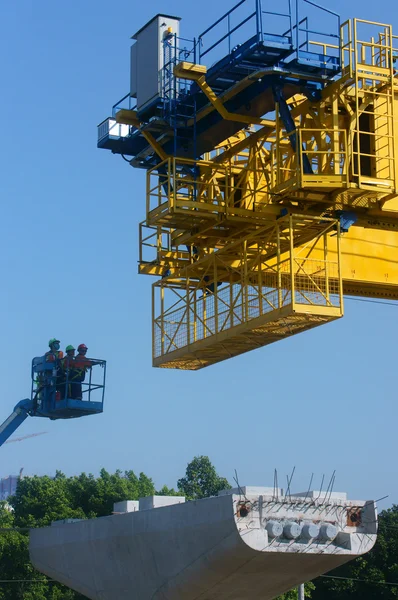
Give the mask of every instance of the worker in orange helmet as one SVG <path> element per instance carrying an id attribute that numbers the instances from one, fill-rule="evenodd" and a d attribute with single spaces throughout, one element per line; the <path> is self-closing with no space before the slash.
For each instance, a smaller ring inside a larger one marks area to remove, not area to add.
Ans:
<path id="1" fill-rule="evenodd" d="M 82 383 L 84 382 L 87 371 L 92 367 L 93 363 L 91 360 L 86 357 L 88 347 L 83 343 L 77 347 L 78 353 L 75 359 L 75 364 L 76 376 L 74 381 L 78 382 L 76 384 L 76 399 L 82 399 Z"/>
<path id="2" fill-rule="evenodd" d="M 78 346 L 77 351 L 78 349 L 78 353 L 76 357 L 76 362 L 80 364 L 88 367 L 92 364 L 90 359 L 86 358 L 87 350 L 88 352 L 88 347 L 83 343 Z"/>
<path id="3" fill-rule="evenodd" d="M 66 355 L 61 362 L 62 372 L 61 376 L 57 382 L 62 385 L 61 398 L 75 398 L 77 392 L 76 383 L 75 383 L 77 374 L 75 367 L 75 349 L 72 345 L 68 345 L 65 350 Z"/>

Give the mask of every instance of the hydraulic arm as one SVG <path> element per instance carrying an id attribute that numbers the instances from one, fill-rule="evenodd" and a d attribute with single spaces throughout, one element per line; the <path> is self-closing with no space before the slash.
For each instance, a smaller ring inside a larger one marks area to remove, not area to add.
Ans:
<path id="1" fill-rule="evenodd" d="M 2 446 L 7 440 L 17 429 L 25 420 L 30 414 L 30 412 L 33 408 L 33 403 L 31 399 L 26 399 L 19 402 L 15 407 L 12 413 L 3 423 L 0 427 L 0 446 Z"/>
<path id="2" fill-rule="evenodd" d="M 79 381 L 72 380 L 71 369 L 61 371 L 61 367 L 58 362 L 48 362 L 45 355 L 33 358 L 31 371 L 32 381 L 32 388 L 31 397 L 20 401 L 15 407 L 12 413 L 0 426 L 0 448 L 25 420 L 29 416 L 33 417 L 48 418 L 52 420 L 76 418 L 103 413 L 105 382 L 106 362 L 98 359 L 87 359 L 88 376 Z M 98 379 L 92 372 L 100 365 L 102 372 Z M 61 382 L 59 375 L 60 371 L 63 378 Z"/>

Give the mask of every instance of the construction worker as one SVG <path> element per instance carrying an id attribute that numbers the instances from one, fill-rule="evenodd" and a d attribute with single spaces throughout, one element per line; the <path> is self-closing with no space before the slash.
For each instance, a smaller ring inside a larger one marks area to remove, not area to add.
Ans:
<path id="1" fill-rule="evenodd" d="M 75 349 L 72 345 L 68 345 L 65 349 L 66 356 L 63 358 L 62 363 L 64 370 L 71 368 L 73 368 L 74 363 L 75 359 L 74 357 L 75 353 Z"/>
<path id="2" fill-rule="evenodd" d="M 60 362 L 63 357 L 63 353 L 60 349 L 60 341 L 55 338 L 51 338 L 48 343 L 50 350 L 45 353 L 45 362 L 55 363 L 51 375 L 48 370 L 44 370 L 40 373 L 38 373 L 37 382 L 39 388 L 50 385 L 50 378 L 52 381 L 55 376 L 56 390 L 57 394 L 61 393 L 62 373 Z M 37 400 L 39 400 L 39 394 L 37 394 Z"/>
<path id="3" fill-rule="evenodd" d="M 60 349 L 60 341 L 55 338 L 53 338 L 49 340 L 48 344 L 50 348 L 50 350 L 49 351 L 45 353 L 45 358 L 46 362 L 54 362 L 63 358 L 63 353 Z"/>
<path id="4" fill-rule="evenodd" d="M 75 359 L 78 365 L 86 368 L 86 370 L 92 366 L 92 361 L 86 357 L 87 351 L 88 351 L 88 347 L 84 344 L 80 344 L 77 349 L 78 353 Z"/>
<path id="5" fill-rule="evenodd" d="M 80 344 L 78 347 L 78 353 L 75 359 L 75 366 L 77 375 L 75 381 L 77 381 L 76 386 L 77 398 L 82 399 L 82 383 L 84 382 L 87 371 L 93 366 L 94 362 L 86 357 L 88 347 L 84 344 Z"/>
<path id="6" fill-rule="evenodd" d="M 75 367 L 75 349 L 72 345 L 68 345 L 65 350 L 66 356 L 62 359 L 61 363 L 62 371 L 61 376 L 62 380 L 60 381 L 62 389 L 61 390 L 61 399 L 68 398 L 75 399 L 78 391 L 76 388 L 75 378 L 79 375 Z"/>

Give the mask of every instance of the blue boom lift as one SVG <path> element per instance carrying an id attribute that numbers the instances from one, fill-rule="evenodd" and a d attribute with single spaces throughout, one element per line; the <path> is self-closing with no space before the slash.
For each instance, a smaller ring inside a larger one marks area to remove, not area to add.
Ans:
<path id="1" fill-rule="evenodd" d="M 28 416 L 48 418 L 52 420 L 74 418 L 101 413 L 103 412 L 106 370 L 106 361 L 102 360 L 92 359 L 91 366 L 87 371 L 88 381 L 78 382 L 71 382 L 71 371 L 67 370 L 61 379 L 60 374 L 60 366 L 59 361 L 53 362 L 46 362 L 46 356 L 33 358 L 32 365 L 32 380 L 31 397 L 23 400 L 18 403 L 11 414 L 0 427 L 0 447 L 12 435 Z M 102 369 L 97 369 L 99 384 L 93 377 L 93 370 L 96 366 Z M 74 386 L 79 386 L 79 398 L 75 397 L 75 390 Z"/>

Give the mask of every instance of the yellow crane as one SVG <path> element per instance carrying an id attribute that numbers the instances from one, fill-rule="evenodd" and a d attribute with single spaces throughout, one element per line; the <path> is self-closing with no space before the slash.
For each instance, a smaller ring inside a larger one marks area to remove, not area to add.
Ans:
<path id="1" fill-rule="evenodd" d="M 355 19 L 342 23 L 338 14 L 309 0 L 286 1 L 277 12 L 264 5 L 266 0 L 242 0 L 191 42 L 180 36 L 180 18 L 159 14 L 135 34 L 131 54 L 131 89 L 98 128 L 98 146 L 126 156 L 132 166 L 147 170 L 146 215 L 140 226 L 139 272 L 158 277 L 152 287 L 153 323 L 153 363 L 156 367 L 198 369 L 343 317 L 343 294 L 390 299 L 398 299 L 398 79 L 395 68 L 398 55 L 398 37 L 393 34 L 391 25 Z"/>

